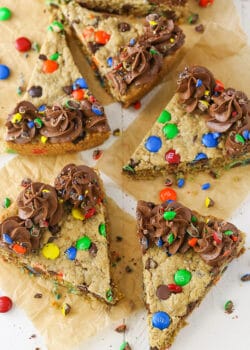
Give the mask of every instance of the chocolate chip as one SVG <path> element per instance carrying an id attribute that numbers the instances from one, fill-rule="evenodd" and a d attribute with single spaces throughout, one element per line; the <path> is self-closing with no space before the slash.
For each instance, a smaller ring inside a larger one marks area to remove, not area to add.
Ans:
<path id="1" fill-rule="evenodd" d="M 124 238 L 120 236 L 116 236 L 116 240 L 117 242 L 121 242 L 123 239 Z"/>
<path id="2" fill-rule="evenodd" d="M 37 57 L 41 60 L 45 60 L 43 61 L 47 60 L 47 56 L 43 54 L 41 54 Z"/>
<path id="3" fill-rule="evenodd" d="M 36 293 L 34 296 L 34 298 L 41 299 L 42 297 L 42 293 Z"/>
<path id="4" fill-rule="evenodd" d="M 114 129 L 112 134 L 114 135 L 112 136 L 120 136 L 120 129 L 118 128 L 116 129 Z"/>
<path id="5" fill-rule="evenodd" d="M 217 179 L 217 175 L 215 171 L 211 170 L 210 169 L 209 174 L 212 178 Z"/>
<path id="6" fill-rule="evenodd" d="M 131 28 L 130 24 L 129 24 L 125 22 L 122 22 L 118 24 L 118 30 L 121 32 L 125 32 L 130 30 Z"/>
<path id="7" fill-rule="evenodd" d="M 33 339 L 36 338 L 36 334 L 32 334 L 29 338 L 29 339 Z"/>
<path id="8" fill-rule="evenodd" d="M 67 95 L 71 95 L 71 94 L 73 90 L 72 85 L 68 85 L 70 86 L 65 86 L 64 85 L 63 90 Z"/>
<path id="9" fill-rule="evenodd" d="M 204 25 L 202 24 L 198 25 L 195 27 L 195 30 L 199 33 L 203 33 L 205 29 Z"/>
<path id="10" fill-rule="evenodd" d="M 158 287 L 156 293 L 157 297 L 162 300 L 165 300 L 169 298 L 171 294 L 171 292 L 168 287 L 167 285 L 161 285 L 159 286 Z"/>
<path id="11" fill-rule="evenodd" d="M 89 42 L 88 45 L 89 48 L 92 53 L 95 54 L 102 45 L 98 44 L 99 43 Z"/>
<path id="12" fill-rule="evenodd" d="M 126 324 L 123 324 L 119 325 L 119 326 L 115 328 L 115 331 L 119 333 L 124 333 L 125 332 L 127 328 Z"/>
<path id="13" fill-rule="evenodd" d="M 96 257 L 98 250 L 98 249 L 95 243 L 91 243 L 91 245 L 89 249 L 89 253 L 92 257 Z"/>
<path id="14" fill-rule="evenodd" d="M 50 226 L 48 227 L 50 232 L 54 235 L 60 232 L 61 228 L 57 223 L 56 225 Z"/>
<path id="15" fill-rule="evenodd" d="M 47 241 L 47 243 L 53 243 L 55 239 L 58 239 L 56 238 L 58 237 L 53 236 L 49 237 L 49 239 Z"/>
<path id="16" fill-rule="evenodd" d="M 68 108 L 73 109 L 79 109 L 80 107 L 80 103 L 76 101 L 70 100 L 66 102 L 68 103 L 66 104 Z"/>
<path id="17" fill-rule="evenodd" d="M 37 97 L 41 97 L 42 95 L 42 87 L 40 86 L 32 86 L 28 91 L 29 94 L 32 98 Z"/>
<path id="18" fill-rule="evenodd" d="M 248 274 L 250 273 L 246 274 L 241 277 L 241 281 L 250 281 L 250 274 Z"/>
<path id="19" fill-rule="evenodd" d="M 133 271 L 131 267 L 127 265 L 125 268 L 125 270 L 127 273 L 131 273 Z"/>
<path id="20" fill-rule="evenodd" d="M 151 258 L 148 258 L 145 264 L 145 269 L 150 270 L 150 269 L 154 269 L 158 267 L 158 263 Z"/>

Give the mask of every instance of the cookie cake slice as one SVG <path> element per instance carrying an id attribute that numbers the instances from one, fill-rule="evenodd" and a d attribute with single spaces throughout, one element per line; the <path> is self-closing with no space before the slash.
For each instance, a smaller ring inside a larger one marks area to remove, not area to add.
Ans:
<path id="1" fill-rule="evenodd" d="M 216 284 L 230 262 L 244 252 L 244 245 L 245 235 L 231 223 L 211 216 L 203 216 L 179 203 L 172 201 L 168 203 L 158 204 L 143 201 L 139 201 L 137 205 L 137 217 L 138 233 L 143 254 L 143 270 L 144 296 L 148 314 L 148 325 L 151 350 L 165 350 L 171 346 L 180 329 L 186 325 L 186 319 L 193 309 L 198 306 L 212 286 Z"/>
<path id="2" fill-rule="evenodd" d="M 246 94 L 233 88 L 225 88 L 221 82 L 215 79 L 213 75 L 207 68 L 200 66 L 190 66 L 180 73 L 177 82 L 177 92 L 158 118 L 130 158 L 128 164 L 124 166 L 123 171 L 136 178 L 153 178 L 160 175 L 196 172 L 208 169 L 213 171 L 216 175 L 223 169 L 229 169 L 237 166 L 250 164 L 250 101 Z"/>
<path id="3" fill-rule="evenodd" d="M 117 301 L 117 296 L 114 292 L 111 280 L 108 247 L 108 222 L 105 204 L 105 196 L 101 181 L 97 172 L 93 169 L 83 165 L 68 164 L 64 167 L 56 178 L 53 186 L 39 182 L 33 182 L 28 179 L 22 181 L 23 190 L 19 194 L 15 203 L 2 214 L 0 221 L 0 255 L 6 262 L 22 268 L 30 273 L 52 281 L 67 288 L 68 292 L 78 294 L 87 293 L 108 303 L 113 304 Z"/>
<path id="4" fill-rule="evenodd" d="M 153 88 L 169 71 L 171 66 L 176 60 L 184 43 L 184 33 L 173 20 L 167 18 L 156 14 L 150 14 L 146 18 L 140 19 L 130 16 L 109 15 L 102 13 L 89 10 L 80 6 L 77 2 L 72 1 L 67 5 L 61 6 L 62 12 L 74 29 L 79 39 L 82 43 L 84 53 L 92 64 L 103 81 L 106 89 L 115 99 L 120 102 L 126 107 L 137 101 Z"/>
<path id="5" fill-rule="evenodd" d="M 40 51 L 39 57 L 34 69 L 25 94 L 22 101 L 20 101 L 9 115 L 6 124 L 6 147 L 9 152 L 15 152 L 25 155 L 55 155 L 70 152 L 75 152 L 91 148 L 103 143 L 109 137 L 110 131 L 106 115 L 102 106 L 89 90 L 86 80 L 82 77 L 74 61 L 70 51 L 67 45 L 64 28 L 61 22 L 55 21 L 49 27 L 44 43 Z"/>

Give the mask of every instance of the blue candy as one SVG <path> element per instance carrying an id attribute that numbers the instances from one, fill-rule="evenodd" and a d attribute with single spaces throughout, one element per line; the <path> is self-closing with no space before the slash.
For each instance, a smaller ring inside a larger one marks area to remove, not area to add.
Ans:
<path id="1" fill-rule="evenodd" d="M 88 89 L 88 86 L 86 80 L 83 78 L 78 78 L 78 80 L 77 78 L 73 84 L 73 90 L 76 90 L 80 88 L 83 89 Z"/>
<path id="2" fill-rule="evenodd" d="M 243 136 L 245 140 L 249 140 L 250 138 L 250 134 L 249 130 L 245 130 L 242 132 L 242 136 Z"/>
<path id="3" fill-rule="evenodd" d="M 132 38 L 129 43 L 130 46 L 134 46 L 136 42 L 137 41 L 133 38 Z"/>
<path id="4" fill-rule="evenodd" d="M 185 183 L 185 179 L 183 178 L 181 178 L 177 180 L 177 185 L 180 189 L 181 188 L 183 187 Z"/>
<path id="5" fill-rule="evenodd" d="M 12 238 L 7 234 L 5 232 L 2 236 L 4 242 L 8 244 L 12 244 L 13 242 Z"/>
<path id="6" fill-rule="evenodd" d="M 164 243 L 162 239 L 160 238 L 159 238 L 156 244 L 158 247 L 162 247 Z"/>
<path id="7" fill-rule="evenodd" d="M 45 111 L 46 110 L 46 106 L 44 103 L 42 106 L 41 104 L 38 108 L 38 111 L 41 112 Z"/>
<path id="8" fill-rule="evenodd" d="M 202 85 L 203 84 L 201 79 L 197 79 L 196 86 L 197 87 L 201 87 Z"/>
<path id="9" fill-rule="evenodd" d="M 202 143 L 205 147 L 212 148 L 217 147 L 218 145 L 218 139 L 220 135 L 219 133 L 206 133 L 208 134 L 203 134 L 202 139 Z"/>
<path id="10" fill-rule="evenodd" d="M 72 246 L 68 248 L 65 252 L 65 254 L 69 260 L 75 260 L 77 253 L 77 249 L 74 247 Z"/>
<path id="11" fill-rule="evenodd" d="M 111 57 L 109 57 L 106 62 L 108 63 L 106 64 L 110 67 L 112 67 L 113 63 L 113 58 Z"/>
<path id="12" fill-rule="evenodd" d="M 202 190 L 206 190 L 210 188 L 211 187 L 210 183 L 204 183 L 201 187 Z"/>
<path id="13" fill-rule="evenodd" d="M 80 201 L 84 199 L 84 196 L 83 195 L 79 195 L 78 197 L 78 201 L 79 199 Z"/>
<path id="14" fill-rule="evenodd" d="M 34 121 L 29 121 L 27 124 L 30 129 L 34 127 L 35 126 Z"/>
<path id="15" fill-rule="evenodd" d="M 162 142 L 161 138 L 160 138 L 156 136 L 151 136 L 146 140 L 145 144 L 145 148 L 150 152 L 155 153 L 159 151 L 162 146 Z"/>
<path id="16" fill-rule="evenodd" d="M 93 113 L 94 113 L 99 116 L 103 115 L 103 110 L 99 107 L 94 104 L 93 104 L 91 108 Z"/>
<path id="17" fill-rule="evenodd" d="M 170 316 L 166 313 L 162 311 L 157 311 L 159 312 L 155 312 L 152 317 L 152 326 L 161 330 L 168 328 L 171 322 L 171 320 Z"/>
<path id="18" fill-rule="evenodd" d="M 194 160 L 194 161 L 198 161 L 203 159 L 207 159 L 208 158 L 206 154 L 201 152 L 197 154 Z"/>
<path id="19" fill-rule="evenodd" d="M 8 78 L 10 74 L 10 69 L 5 65 L 0 64 L 0 80 L 4 80 Z"/>

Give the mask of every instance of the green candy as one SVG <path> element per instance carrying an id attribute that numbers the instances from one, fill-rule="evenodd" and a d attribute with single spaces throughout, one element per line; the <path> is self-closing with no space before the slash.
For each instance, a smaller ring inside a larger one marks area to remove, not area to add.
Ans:
<path id="1" fill-rule="evenodd" d="M 174 234 L 172 233 L 170 233 L 167 238 L 167 240 L 170 245 L 174 242 L 175 238 Z"/>
<path id="2" fill-rule="evenodd" d="M 57 52 L 56 52 L 49 57 L 51 61 L 52 60 L 55 61 L 59 58 L 60 54 Z"/>
<path id="3" fill-rule="evenodd" d="M 169 121 L 171 120 L 171 116 L 170 112 L 166 111 L 168 110 L 163 110 L 157 120 L 158 123 L 160 123 L 164 124 Z"/>
<path id="4" fill-rule="evenodd" d="M 43 124 L 42 120 L 40 118 L 36 118 L 35 117 L 34 122 L 37 128 L 41 128 Z"/>
<path id="5" fill-rule="evenodd" d="M 169 221 L 174 219 L 176 215 L 176 212 L 174 211 L 167 211 L 165 212 L 164 212 L 163 216 L 165 220 Z"/>
<path id="6" fill-rule="evenodd" d="M 77 240 L 76 245 L 77 250 L 88 250 L 90 248 L 91 244 L 91 240 L 88 236 L 85 236 L 81 237 L 81 238 Z"/>
<path id="7" fill-rule="evenodd" d="M 244 144 L 245 143 L 245 139 L 243 138 L 244 137 L 239 134 L 236 134 L 235 136 L 235 140 L 236 142 Z"/>
<path id="8" fill-rule="evenodd" d="M 127 165 L 123 167 L 123 170 L 127 172 L 134 173 L 135 173 L 134 167 L 133 169 L 131 166 Z"/>
<path id="9" fill-rule="evenodd" d="M 169 123 L 165 125 L 162 129 L 163 132 L 165 137 L 168 139 L 172 139 L 176 137 L 179 133 L 179 131 L 176 125 L 177 124 L 173 124 Z"/>
<path id="10" fill-rule="evenodd" d="M 64 29 L 64 27 L 62 23 L 58 21 L 53 21 L 51 25 L 48 28 L 49 31 L 58 32 L 63 31 Z"/>
<path id="11" fill-rule="evenodd" d="M 191 220 L 192 223 L 196 223 L 198 220 L 196 216 L 192 215 Z"/>
<path id="12" fill-rule="evenodd" d="M 106 298 L 109 302 L 113 301 L 113 297 L 112 290 L 110 289 L 108 290 L 107 290 L 106 294 Z"/>
<path id="13" fill-rule="evenodd" d="M 4 199 L 3 206 L 5 208 L 9 208 L 11 204 L 11 200 L 7 197 Z"/>
<path id="14" fill-rule="evenodd" d="M 10 19 L 11 17 L 11 13 L 10 9 L 9 9 L 6 7 L 1 7 L 0 10 L 0 21 L 5 21 Z"/>
<path id="15" fill-rule="evenodd" d="M 121 350 L 123 350 L 129 345 L 128 342 L 125 341 L 121 344 L 120 349 Z"/>
<path id="16" fill-rule="evenodd" d="M 158 51 L 154 49 L 150 49 L 150 53 L 153 55 L 158 54 L 160 53 Z"/>
<path id="17" fill-rule="evenodd" d="M 174 275 L 174 280 L 176 284 L 180 286 L 184 286 L 188 284 L 190 281 L 192 277 L 192 273 L 185 269 L 181 269 L 177 271 L 176 272 Z"/>
<path id="18" fill-rule="evenodd" d="M 223 233 L 227 236 L 229 236 L 233 235 L 233 231 L 231 230 L 227 230 Z"/>
<path id="19" fill-rule="evenodd" d="M 99 226 L 98 230 L 100 235 L 106 237 L 106 227 L 105 223 L 101 223 Z"/>

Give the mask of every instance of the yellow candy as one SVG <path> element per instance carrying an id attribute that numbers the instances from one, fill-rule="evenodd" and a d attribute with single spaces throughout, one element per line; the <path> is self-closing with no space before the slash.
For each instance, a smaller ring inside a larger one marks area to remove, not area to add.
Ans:
<path id="1" fill-rule="evenodd" d="M 149 24 L 152 26 L 154 26 L 158 24 L 156 21 L 149 21 Z"/>
<path id="2" fill-rule="evenodd" d="M 71 214 L 72 212 L 72 216 L 76 219 L 79 220 L 84 220 L 85 218 L 85 217 L 82 212 L 78 209 L 77 208 L 73 208 Z"/>
<path id="3" fill-rule="evenodd" d="M 43 144 L 45 144 L 46 143 L 48 138 L 45 136 L 41 136 L 41 139 L 40 139 Z"/>
<path id="4" fill-rule="evenodd" d="M 13 115 L 12 120 L 11 118 L 12 123 L 19 123 L 22 119 L 22 115 L 19 113 L 17 113 Z"/>
<path id="5" fill-rule="evenodd" d="M 64 303 L 61 308 L 62 314 L 65 316 L 69 314 L 71 310 L 71 306 L 69 304 L 65 303 Z"/>
<path id="6" fill-rule="evenodd" d="M 199 100 L 199 103 L 204 104 L 202 105 L 206 106 L 207 109 L 209 107 L 209 103 L 207 101 L 203 100 Z"/>
<path id="7" fill-rule="evenodd" d="M 211 95 L 210 94 L 210 91 L 208 90 L 206 90 L 204 95 L 207 96 Z"/>
<path id="8" fill-rule="evenodd" d="M 42 190 L 42 192 L 49 193 L 50 191 L 46 189 Z"/>
<path id="9" fill-rule="evenodd" d="M 58 199 L 59 203 L 63 203 L 64 202 L 63 199 Z"/>
<path id="10" fill-rule="evenodd" d="M 48 259 L 54 260 L 55 259 L 59 256 L 60 252 L 59 248 L 56 244 L 52 243 L 47 243 L 42 249 L 42 253 L 45 258 Z"/>
<path id="11" fill-rule="evenodd" d="M 170 38 L 170 42 L 173 43 L 175 42 L 174 38 Z"/>
<path id="12" fill-rule="evenodd" d="M 214 202 L 211 198 L 207 197 L 206 196 L 205 202 L 205 206 L 208 208 L 214 206 Z"/>

